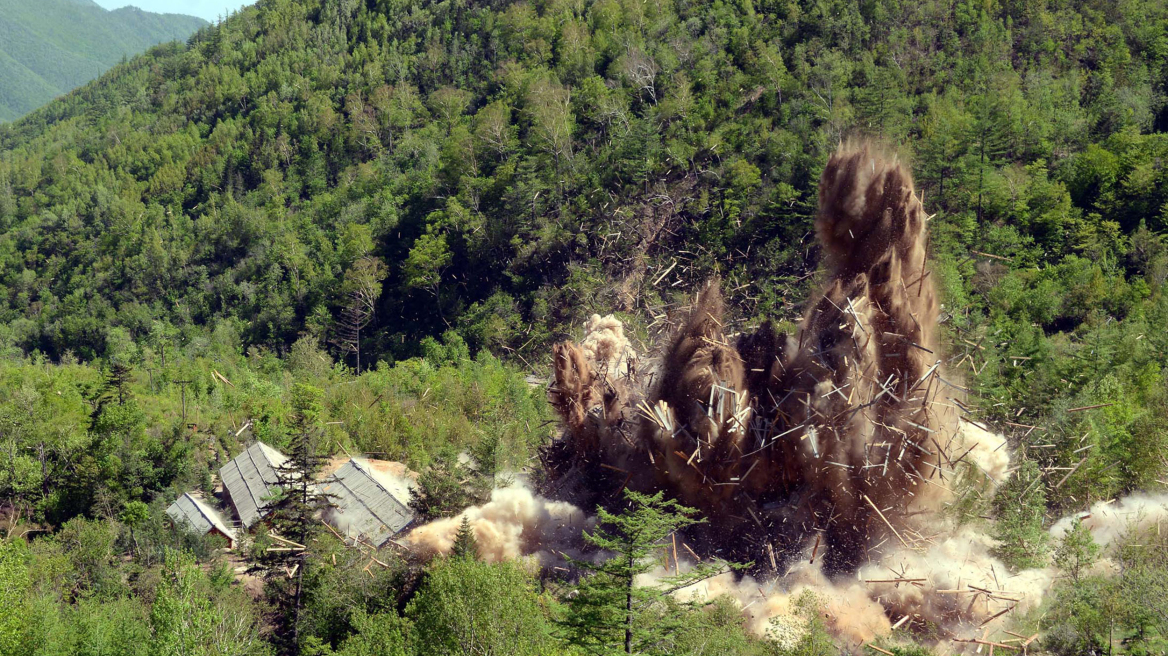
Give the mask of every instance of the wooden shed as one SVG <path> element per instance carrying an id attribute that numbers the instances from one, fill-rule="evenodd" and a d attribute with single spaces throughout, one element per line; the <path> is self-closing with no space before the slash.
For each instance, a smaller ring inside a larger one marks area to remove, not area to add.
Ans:
<path id="1" fill-rule="evenodd" d="M 258 440 L 220 469 L 219 474 L 236 515 L 244 527 L 249 529 L 267 513 L 271 497 L 279 493 L 280 489 L 276 471 L 288 458 L 282 453 Z"/>
<path id="2" fill-rule="evenodd" d="M 395 463 L 378 463 L 362 458 L 352 458 L 320 483 L 322 492 L 327 494 L 333 506 L 325 511 L 324 519 L 343 534 L 360 537 L 379 548 L 409 525 L 416 515 L 409 506 L 412 482 L 408 476 L 396 474 L 391 468 Z M 399 465 L 404 473 L 406 468 Z"/>
<path id="3" fill-rule="evenodd" d="M 236 540 L 235 531 L 231 529 L 216 510 L 209 506 L 189 491 L 181 496 L 167 508 L 166 513 L 174 522 L 178 526 L 185 526 L 188 530 L 204 535 L 212 533 L 220 535 L 228 541 L 228 548 L 234 548 Z"/>

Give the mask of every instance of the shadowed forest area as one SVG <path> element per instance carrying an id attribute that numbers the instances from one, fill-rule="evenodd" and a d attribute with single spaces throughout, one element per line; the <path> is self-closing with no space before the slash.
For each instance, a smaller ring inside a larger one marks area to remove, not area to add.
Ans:
<path id="1" fill-rule="evenodd" d="M 1006 436 L 1014 460 L 996 495 L 967 495 L 950 509 L 953 521 L 997 538 L 997 554 L 1011 569 L 1052 565 L 1061 573 L 1036 609 L 1006 618 L 1031 652 L 1157 654 L 1168 648 L 1168 548 L 1159 528 L 1118 538 L 1105 553 L 1079 530 L 1051 537 L 1054 521 L 1128 494 L 1164 494 L 1168 465 L 1168 4 L 1160 0 L 1014 2 L 553 0 L 261 0 L 223 22 L 119 64 L 96 80 L 0 129 L 0 654 L 446 654 L 477 653 L 828 654 L 843 651 L 813 594 L 791 606 L 796 630 L 749 631 L 729 600 L 694 605 L 647 593 L 635 621 L 646 630 L 623 642 L 621 585 L 635 575 L 607 570 L 585 590 L 530 563 L 477 560 L 465 533 L 458 554 L 426 562 L 398 547 L 353 548 L 317 522 L 296 579 L 262 557 L 275 543 L 262 532 L 233 554 L 170 525 L 163 510 L 187 489 L 214 493 L 218 469 L 255 439 L 288 450 L 308 436 L 319 455 L 366 454 L 417 470 L 420 518 L 450 517 L 487 500 L 501 478 L 539 479 L 539 452 L 559 429 L 545 394 L 555 341 L 579 338 L 590 315 L 615 313 L 641 354 L 666 334 L 708 279 L 718 278 L 727 303 L 726 334 L 753 329 L 768 318 L 790 333 L 825 277 L 813 228 L 823 167 L 841 142 L 872 137 L 908 164 L 929 217 L 928 274 L 939 293 L 943 367 L 970 394 L 961 414 Z M 608 530 L 629 537 L 638 522 L 683 527 L 686 513 L 633 496 Z M 908 656 L 954 649 L 920 626 L 879 636 L 880 653 Z M 649 542 L 621 547 L 669 567 Z M 596 645 L 580 635 L 618 636 Z"/>

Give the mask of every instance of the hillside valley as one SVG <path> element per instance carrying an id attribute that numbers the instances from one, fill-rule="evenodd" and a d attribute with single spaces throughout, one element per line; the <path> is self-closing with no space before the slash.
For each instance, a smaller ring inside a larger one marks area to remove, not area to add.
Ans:
<path id="1" fill-rule="evenodd" d="M 217 24 L 126 9 L 108 12 L 85 0 L 0 1 L 0 133 L 0 656 L 66 654 L 892 654 L 1162 654 L 1168 647 L 1168 536 L 1168 288 L 1168 3 L 1163 0 L 933 1 L 672 0 L 262 0 Z M 367 462 L 410 475 L 391 484 L 362 469 Z"/>

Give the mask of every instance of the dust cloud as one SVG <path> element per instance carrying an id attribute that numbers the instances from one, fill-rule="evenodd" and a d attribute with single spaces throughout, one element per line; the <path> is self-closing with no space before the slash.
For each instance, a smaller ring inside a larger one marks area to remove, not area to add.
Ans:
<path id="1" fill-rule="evenodd" d="M 484 559 L 497 560 L 537 554 L 545 564 L 580 547 L 579 533 L 593 522 L 580 509 L 615 504 L 621 490 L 661 491 L 701 511 L 706 521 L 680 536 L 690 554 L 755 563 L 748 576 L 724 574 L 677 593 L 690 599 L 729 595 L 738 603 L 751 630 L 793 644 L 805 629 L 798 602 L 805 593 L 814 594 L 825 626 L 850 649 L 900 629 L 929 641 L 952 639 L 955 648 L 972 650 L 1010 617 L 1038 606 L 1058 576 L 1051 567 L 1011 573 L 993 554 L 995 542 L 975 525 L 958 526 L 946 508 L 970 492 L 988 495 L 1011 474 L 1011 455 L 1004 438 L 986 427 L 959 418 L 965 390 L 945 374 L 937 341 L 938 302 L 926 256 L 928 219 L 907 168 L 867 143 L 845 144 L 828 160 L 820 184 L 816 233 L 821 245 L 826 276 L 793 334 L 781 334 L 768 322 L 749 332 L 733 333 L 718 281 L 707 283 L 658 348 L 638 356 L 616 317 L 593 315 L 580 342 L 555 345 L 549 401 L 562 420 L 562 435 L 542 453 L 543 476 L 537 490 L 519 487 L 496 490 L 489 503 L 413 530 L 408 543 L 427 553 L 447 552 L 463 515 L 471 521 Z M 1094 506 L 1084 521 L 1101 544 L 1110 544 L 1132 524 L 1157 525 L 1167 513 L 1165 496 L 1138 496 Z M 1054 524 L 1052 537 L 1062 536 L 1073 517 Z"/>

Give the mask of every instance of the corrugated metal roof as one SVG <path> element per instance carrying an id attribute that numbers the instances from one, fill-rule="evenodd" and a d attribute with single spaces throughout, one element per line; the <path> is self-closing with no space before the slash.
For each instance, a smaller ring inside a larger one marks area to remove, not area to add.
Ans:
<path id="1" fill-rule="evenodd" d="M 166 512 L 176 524 L 185 525 L 201 535 L 205 535 L 213 528 L 218 530 L 234 542 L 236 538 L 233 530 L 229 528 L 218 513 L 190 493 L 185 493 L 167 508 Z"/>
<path id="2" fill-rule="evenodd" d="M 266 506 L 271 502 L 264 500 L 280 490 L 275 469 L 288 460 L 282 453 L 263 443 L 257 441 L 219 470 L 220 477 L 243 526 L 249 528 L 266 513 Z"/>
<path id="3" fill-rule="evenodd" d="M 382 472 L 376 472 L 365 459 L 353 458 L 322 483 L 322 491 L 329 496 L 329 500 L 335 507 L 328 510 L 325 515 L 333 525 L 346 534 L 363 536 L 378 548 L 408 525 L 414 520 L 414 512 L 408 507 L 409 493 L 409 483 Z"/>

